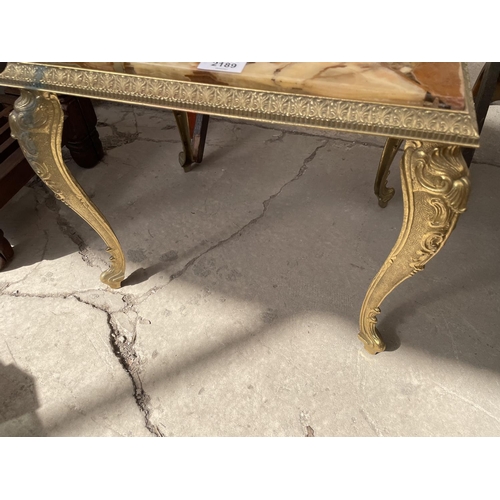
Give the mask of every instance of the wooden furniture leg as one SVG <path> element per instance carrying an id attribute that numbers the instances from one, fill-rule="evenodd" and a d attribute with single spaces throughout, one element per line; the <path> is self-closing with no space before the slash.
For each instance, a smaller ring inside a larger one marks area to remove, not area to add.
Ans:
<path id="1" fill-rule="evenodd" d="M 69 96 L 59 96 L 65 115 L 63 130 L 63 142 L 69 149 L 77 164 L 82 167 L 90 168 L 96 165 L 102 158 L 104 154 L 99 136 L 95 127 L 97 120 L 92 103 L 89 99 Z M 25 158 L 17 142 L 11 135 L 8 117 L 16 96 L 1 94 L 0 100 L 0 209 L 34 176 L 34 172 Z M 7 240 L 3 237 L 0 241 L 0 269 L 6 268 L 7 262 L 13 258 L 14 252 Z"/>
<path id="2" fill-rule="evenodd" d="M 8 117 L 12 108 L 9 106 L 3 106 L 0 102 L 0 209 L 35 175 L 24 157 L 15 139 L 11 137 Z"/>
<path id="3" fill-rule="evenodd" d="M 395 190 L 387 187 L 387 178 L 390 172 L 390 167 L 403 141 L 402 139 L 388 138 L 384 147 L 380 161 L 374 186 L 374 190 L 375 194 L 378 198 L 380 207 L 385 208 L 390 200 L 394 196 Z"/>
<path id="4" fill-rule="evenodd" d="M 67 147 L 74 161 L 82 168 L 92 168 L 103 158 L 104 154 L 103 148 L 96 128 L 97 118 L 92 102 L 89 98 L 79 97 L 59 94 L 58 96 L 64 113 L 64 124 L 62 136 L 62 145 Z M 19 96 L 20 90 L 8 88 L 5 94 L 0 94 L 0 103 L 6 104 L 7 106 L 12 107 L 15 101 Z"/>
<path id="5" fill-rule="evenodd" d="M 11 136 L 8 118 L 11 108 L 0 103 L 0 209 L 34 176 L 32 169 L 24 157 L 16 141 Z M 0 270 L 5 268 L 14 255 L 13 249 L 6 238 L 0 229 Z"/>
<path id="6" fill-rule="evenodd" d="M 59 99 L 65 116 L 62 139 L 62 144 L 68 148 L 72 157 L 79 166 L 85 168 L 92 168 L 103 158 L 104 154 L 103 148 L 96 129 L 97 119 L 92 103 L 88 98 L 77 97 L 73 96 L 61 95 Z"/>
<path id="7" fill-rule="evenodd" d="M 500 99 L 500 62 L 493 62 L 491 63 L 486 63 L 481 72 L 473 88 L 473 94 L 477 117 L 479 134 L 481 133 L 490 104 L 496 100 Z M 470 166 L 475 152 L 475 148 L 465 148 L 463 153 L 467 165 Z"/>
<path id="8" fill-rule="evenodd" d="M 14 253 L 12 248 L 9 242 L 4 236 L 3 232 L 0 228 L 0 270 L 6 267 L 9 261 L 12 260 Z"/>
<path id="9" fill-rule="evenodd" d="M 183 151 L 179 155 L 179 161 L 185 172 L 189 172 L 198 164 L 202 162 L 209 120 L 209 115 L 197 114 L 180 111 L 173 111 L 175 116 L 183 147 Z"/>

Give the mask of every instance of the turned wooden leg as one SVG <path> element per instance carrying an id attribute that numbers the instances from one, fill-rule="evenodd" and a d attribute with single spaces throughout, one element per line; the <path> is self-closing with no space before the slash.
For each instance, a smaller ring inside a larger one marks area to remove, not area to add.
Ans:
<path id="1" fill-rule="evenodd" d="M 72 157 L 79 166 L 85 168 L 92 168 L 103 158 L 104 154 L 103 148 L 96 128 L 97 118 L 91 101 L 87 98 L 71 96 L 58 96 L 65 116 L 62 139 L 62 144 L 68 148 Z"/>
<path id="2" fill-rule="evenodd" d="M 110 226 L 99 210 L 92 202 L 74 178 L 63 161 L 61 151 L 61 145 L 63 122 L 63 112 L 57 96 L 48 92 L 28 90 L 21 90 L 21 96 L 17 99 L 10 117 L 10 125 L 13 137 L 17 139 L 26 158 L 35 172 L 54 193 L 57 198 L 66 204 L 86 221 L 101 237 L 107 245 L 107 250 L 111 255 L 111 264 L 109 269 L 101 274 L 101 281 L 113 288 L 119 288 L 124 277 L 125 261 L 123 253 L 117 238 Z"/>
<path id="3" fill-rule="evenodd" d="M 174 111 L 174 115 L 176 120 L 183 147 L 183 151 L 179 155 L 179 162 L 186 172 L 190 171 L 197 164 L 202 162 L 209 120 L 209 115 L 195 114 L 179 111 Z M 195 119 L 190 120 L 191 117 Z"/>
<path id="4" fill-rule="evenodd" d="M 196 113 L 194 127 L 192 131 L 192 136 L 193 158 L 196 163 L 202 163 L 203 157 L 209 120 L 209 115 L 197 114 Z"/>
<path id="5" fill-rule="evenodd" d="M 401 170 L 404 205 L 404 215 L 402 229 L 396 244 L 381 269 L 372 282 L 363 303 L 360 315 L 360 329 L 359 338 L 363 341 L 368 352 L 375 354 L 384 350 L 385 345 L 379 334 L 376 325 L 381 303 L 390 292 L 403 281 L 424 269 L 425 264 L 442 248 L 455 226 L 460 214 L 465 211 L 470 189 L 468 169 L 462 155 L 461 148 L 457 146 L 449 146 L 436 143 L 408 140 L 401 163 Z"/>
<path id="6" fill-rule="evenodd" d="M 500 99 L 500 62 L 492 62 L 485 64 L 473 88 L 473 94 L 477 120 L 478 124 L 478 131 L 480 135 L 487 115 L 490 104 L 496 100 Z M 466 163 L 470 167 L 475 152 L 475 148 L 465 148 L 463 154 Z"/>
<path id="7" fill-rule="evenodd" d="M 13 250 L 10 244 L 4 236 L 3 232 L 0 228 L 0 270 L 6 267 L 9 261 L 13 258 L 14 254 Z"/>
<path id="8" fill-rule="evenodd" d="M 194 162 L 192 149 L 191 144 L 191 137 L 189 124 L 188 113 L 186 112 L 173 110 L 175 118 L 182 142 L 183 150 L 179 155 L 179 162 L 186 172 L 187 171 L 191 170 L 191 166 Z"/>
<path id="9" fill-rule="evenodd" d="M 375 195 L 378 197 L 380 207 L 385 208 L 390 200 L 394 196 L 395 190 L 387 187 L 387 180 L 390 170 L 391 165 L 403 141 L 402 139 L 388 138 L 384 147 L 380 161 L 375 181 L 374 188 Z"/>

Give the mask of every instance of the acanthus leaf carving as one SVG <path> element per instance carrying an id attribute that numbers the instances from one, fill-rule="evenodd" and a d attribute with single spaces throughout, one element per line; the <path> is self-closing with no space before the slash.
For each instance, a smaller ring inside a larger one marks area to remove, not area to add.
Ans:
<path id="1" fill-rule="evenodd" d="M 385 297 L 404 280 L 423 270 L 428 262 L 442 248 L 455 226 L 459 216 L 466 208 L 470 187 L 468 168 L 463 159 L 460 147 L 420 141 L 410 140 L 406 144 L 401 166 L 404 201 L 404 211 L 403 226 L 397 241 L 385 263 L 370 285 L 360 315 L 360 338 L 369 352 L 374 353 L 384 350 L 384 344 L 376 327 L 376 316 L 380 311 L 380 306 Z"/>
<path id="2" fill-rule="evenodd" d="M 107 250 L 111 255 L 111 265 L 109 269 L 101 274 L 101 280 L 113 288 L 119 288 L 124 277 L 125 265 L 124 255 L 117 238 L 104 217 L 88 197 L 67 168 L 62 158 L 61 147 L 63 120 L 63 112 L 57 96 L 44 91 L 22 90 L 21 95 L 16 102 L 9 118 L 13 137 L 18 139 L 20 147 L 34 171 L 40 178 L 52 191 L 55 197 L 66 204 L 91 225 L 102 238 L 107 246 Z"/>

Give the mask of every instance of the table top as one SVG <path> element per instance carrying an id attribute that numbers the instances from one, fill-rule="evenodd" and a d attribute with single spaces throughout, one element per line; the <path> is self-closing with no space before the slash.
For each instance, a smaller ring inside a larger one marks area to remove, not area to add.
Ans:
<path id="1" fill-rule="evenodd" d="M 199 62 L 126 62 L 122 63 L 100 62 L 85 62 L 83 63 L 61 63 L 66 65 L 92 69 L 208 84 L 228 85 L 233 87 L 284 92 L 342 99 L 352 99 L 365 101 L 459 110 L 465 110 L 464 74 L 461 64 L 457 62 L 424 63 L 340 62 L 248 62 L 241 73 L 201 70 L 197 69 Z"/>
<path id="2" fill-rule="evenodd" d="M 404 138 L 428 139 L 446 143 L 477 147 L 479 143 L 474 107 L 463 63 L 407 63 L 259 62 L 247 63 L 241 73 L 233 73 L 199 70 L 197 62 L 65 62 L 61 63 L 9 63 L 6 70 L 0 75 L 0 85 L 50 90 L 56 92 L 126 102 L 279 123 L 286 123 Z"/>

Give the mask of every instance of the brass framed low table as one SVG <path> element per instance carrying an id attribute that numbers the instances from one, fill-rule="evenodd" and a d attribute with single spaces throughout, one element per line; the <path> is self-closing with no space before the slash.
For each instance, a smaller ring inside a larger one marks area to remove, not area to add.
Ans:
<path id="1" fill-rule="evenodd" d="M 404 212 L 402 229 L 396 244 L 370 286 L 360 311 L 360 338 L 372 355 L 386 348 L 376 326 L 381 303 L 396 286 L 420 270 L 441 249 L 453 230 L 461 213 L 465 211 L 470 189 L 468 170 L 462 155 L 462 147 L 479 147 L 479 134 L 466 69 L 462 63 L 329 63 L 248 63 L 240 74 L 197 70 L 198 63 L 9 63 L 0 76 L 0 85 L 21 88 L 21 94 L 10 117 L 11 129 L 33 169 L 58 198 L 80 215 L 103 239 L 111 256 L 111 267 L 101 275 L 101 281 L 113 288 L 119 288 L 125 275 L 125 258 L 117 238 L 109 224 L 68 170 L 62 158 L 61 145 L 63 114 L 57 97 L 59 93 L 170 109 L 174 110 L 186 149 L 187 112 L 191 112 L 269 122 L 380 135 L 390 138 L 383 153 L 382 165 L 393 157 L 401 140 L 406 140 L 401 166 Z M 380 202 L 385 202 L 392 195 L 385 185 L 388 169 L 380 169 L 376 184 Z"/>

